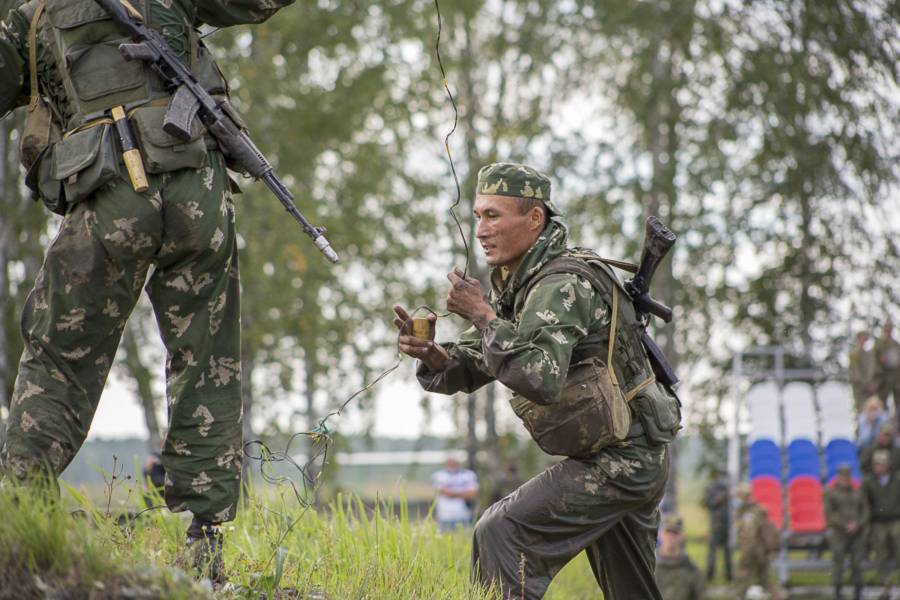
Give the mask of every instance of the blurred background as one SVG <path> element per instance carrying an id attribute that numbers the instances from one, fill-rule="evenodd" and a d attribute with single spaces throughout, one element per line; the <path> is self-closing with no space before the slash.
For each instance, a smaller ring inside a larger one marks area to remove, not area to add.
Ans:
<path id="1" fill-rule="evenodd" d="M 458 108 L 458 125 L 449 143 L 460 181 L 459 217 L 470 242 L 473 273 L 485 277 L 483 255 L 471 246 L 475 173 L 481 165 L 500 160 L 526 162 L 550 174 L 574 244 L 593 247 L 605 256 L 637 260 L 646 216 L 657 214 L 680 238 L 654 280 L 653 295 L 675 309 L 673 324 L 654 327 L 654 335 L 683 380 L 684 423 L 668 506 L 697 512 L 703 486 L 725 459 L 728 440 L 751 432 L 742 394 L 758 381 L 845 382 L 856 333 L 870 331 L 869 352 L 889 319 L 900 320 L 900 61 L 900 14 L 892 1 L 686 0 L 623 2 L 564 0 L 441 0 L 443 65 Z M 323 0 L 292 5 L 262 26 L 205 32 L 254 139 L 296 196 L 298 206 L 314 223 L 324 225 L 343 262 L 330 267 L 262 185 L 244 180 L 238 206 L 242 307 L 245 436 L 281 449 L 292 432 L 307 429 L 397 360 L 390 306 L 395 302 L 444 310 L 445 273 L 466 263 L 464 246 L 448 209 L 458 197 L 442 142 L 455 123 L 434 51 L 438 25 L 434 2 L 422 0 L 371 2 Z M 342 416 L 328 420 L 337 442 L 324 475 L 324 498 L 338 489 L 431 502 L 430 476 L 451 455 L 479 473 L 482 505 L 509 484 L 509 464 L 525 479 L 550 461 L 530 442 L 506 404 L 506 391 L 497 385 L 454 398 L 426 395 L 415 385 L 412 360 L 406 359 L 396 373 L 349 404 Z M 148 303 L 141 301 L 129 323 L 88 442 L 64 477 L 74 484 L 100 484 L 113 454 L 133 472 L 166 433 L 164 353 Z M 0 418 L 4 418 L 21 348 L 19 311 L 59 221 L 28 197 L 15 153 L 21 112 L 0 121 Z M 455 318 L 439 321 L 438 339 L 451 340 L 464 324 Z M 737 453 L 730 464 L 735 478 L 745 459 Z"/>

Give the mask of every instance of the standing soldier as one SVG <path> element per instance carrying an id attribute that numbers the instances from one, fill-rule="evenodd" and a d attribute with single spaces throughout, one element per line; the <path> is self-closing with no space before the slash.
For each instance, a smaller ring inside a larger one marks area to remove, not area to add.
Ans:
<path id="1" fill-rule="evenodd" d="M 675 515 L 666 515 L 662 520 L 660 532 L 660 544 L 658 549 L 655 575 L 658 586 L 662 595 L 665 600 L 703 600 L 705 596 L 705 581 L 700 571 L 686 553 L 684 547 L 683 520 Z"/>
<path id="2" fill-rule="evenodd" d="M 866 349 L 865 345 L 871 337 L 868 331 L 861 331 L 857 335 L 849 354 L 848 376 L 852 389 L 854 403 L 857 414 L 862 412 L 863 405 L 870 396 L 877 393 L 879 387 L 877 377 L 877 357 L 874 349 Z"/>
<path id="3" fill-rule="evenodd" d="M 888 453 L 890 457 L 891 470 L 900 470 L 900 447 L 895 446 L 895 430 L 893 424 L 889 421 L 885 421 L 879 426 L 877 435 L 873 444 L 862 448 L 860 452 L 860 468 L 863 473 L 871 473 L 872 469 L 872 459 L 876 451 L 882 450 Z"/>
<path id="4" fill-rule="evenodd" d="M 875 344 L 875 353 L 877 357 L 878 381 L 878 394 L 884 406 L 889 407 L 887 400 L 889 396 L 893 396 L 894 408 L 898 419 L 900 419 L 900 410 L 897 409 L 900 402 L 900 343 L 892 337 L 892 320 L 887 320 L 883 327 L 882 334 Z"/>
<path id="5" fill-rule="evenodd" d="M 900 560 L 900 474 L 896 471 L 892 471 L 890 454 L 883 450 L 875 452 L 872 461 L 872 473 L 865 476 L 862 485 L 862 491 L 870 522 L 869 535 L 870 546 L 875 550 L 878 568 L 885 590 L 880 598 L 887 599 L 890 595 L 890 586 L 896 582 L 898 568 L 891 569 L 891 558 L 895 561 Z"/>
<path id="6" fill-rule="evenodd" d="M 868 507 L 864 501 L 862 492 L 853 487 L 851 466 L 843 463 L 838 469 L 838 473 L 833 485 L 825 493 L 825 509 L 826 519 L 830 532 L 830 544 L 834 561 L 833 581 L 835 588 L 835 599 L 840 600 L 845 558 L 849 556 L 851 577 L 854 588 L 854 600 L 860 600 L 862 592 L 862 563 L 864 556 L 864 530 L 868 520 Z"/>
<path id="7" fill-rule="evenodd" d="M 779 545 L 779 535 L 764 509 L 753 500 L 749 483 L 743 482 L 736 487 L 735 496 L 739 503 L 735 516 L 737 543 L 739 553 L 737 563 L 737 597 L 743 599 L 751 587 L 757 585 L 768 590 L 772 598 L 781 598 L 780 590 L 770 583 L 770 562 Z"/>
<path id="8" fill-rule="evenodd" d="M 709 545 L 707 559 L 706 579 L 711 582 L 714 577 L 718 548 L 721 548 L 724 556 L 724 566 L 726 581 L 732 581 L 732 571 L 731 552 L 729 536 L 730 532 L 730 509 L 731 499 L 727 474 L 723 469 L 716 469 L 715 478 L 706 489 L 704 495 L 704 505 L 710 513 Z"/>
<path id="9" fill-rule="evenodd" d="M 490 507 L 476 525 L 473 544 L 473 570 L 484 585 L 499 584 L 504 598 L 541 599 L 555 574 L 581 551 L 586 551 L 597 580 L 607 598 L 660 599 L 654 578 L 654 548 L 669 459 L 668 446 L 680 426 L 680 404 L 673 393 L 657 381 L 639 336 L 642 326 L 633 305 L 615 274 L 594 253 L 566 248 L 567 231 L 550 199 L 550 181 L 546 176 L 525 165 L 499 163 L 479 170 L 474 210 L 478 223 L 476 235 L 492 268 L 490 304 L 485 301 L 481 284 L 458 270 L 449 274 L 448 310 L 473 323 L 453 344 L 435 344 L 433 327 L 428 338 L 408 336 L 406 310 L 395 305 L 395 324 L 401 328 L 400 350 L 420 360 L 417 377 L 425 390 L 447 394 L 473 391 L 495 379 L 515 392 L 511 405 L 540 446 L 550 454 L 568 456 Z"/>
<path id="10" fill-rule="evenodd" d="M 0 26 L 0 116 L 19 105 L 29 104 L 19 146 L 28 184 L 51 210 L 65 216 L 25 304 L 21 323 L 25 342 L 10 408 L 7 443 L 2 455 L 4 472 L 22 480 L 37 475 L 57 476 L 69 464 L 85 440 L 126 321 L 145 284 L 167 349 L 168 433 L 161 459 L 166 472 L 165 497 L 170 510 L 194 513 L 186 537 L 191 562 L 218 583 L 223 579 L 220 524 L 234 518 L 239 495 L 241 468 L 240 314 L 237 251 L 232 190 L 222 154 L 196 118 L 189 140 L 172 137 L 162 127 L 172 92 L 143 60 L 125 61 L 117 46 L 128 40 L 95 0 L 29 0 L 8 13 Z M 128 12 L 161 34 L 209 92 L 227 103 L 227 86 L 197 30 L 203 23 L 218 26 L 262 22 L 293 0 L 132 0 Z"/>

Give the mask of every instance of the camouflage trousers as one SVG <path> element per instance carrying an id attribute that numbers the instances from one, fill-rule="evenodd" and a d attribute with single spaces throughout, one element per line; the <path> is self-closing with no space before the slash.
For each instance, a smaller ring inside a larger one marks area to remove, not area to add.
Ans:
<path id="1" fill-rule="evenodd" d="M 869 533 L 870 546 L 873 551 L 873 558 L 877 568 L 882 585 L 895 585 L 900 582 L 900 518 L 892 521 L 874 521 L 870 524 Z"/>
<path id="2" fill-rule="evenodd" d="M 845 530 L 841 531 L 832 529 L 829 543 L 831 548 L 834 561 L 833 582 L 835 586 L 843 586 L 845 560 L 849 558 L 851 577 L 851 583 L 855 586 L 863 585 L 862 572 L 862 564 L 864 556 L 864 532 L 858 531 L 852 535 L 848 534 Z"/>
<path id="3" fill-rule="evenodd" d="M 770 579 L 770 561 L 768 555 L 756 553 L 742 548 L 736 566 L 736 580 L 737 594 L 735 598 L 744 599 L 748 589 L 757 584 L 770 592 L 773 597 L 777 597 L 776 590 L 772 587 Z"/>
<path id="4" fill-rule="evenodd" d="M 475 526 L 473 546 L 473 576 L 485 586 L 499 585 L 504 600 L 533 600 L 543 597 L 553 577 L 582 550 L 586 552 L 594 574 L 607 599 L 661 599 L 655 580 L 655 549 L 659 515 L 658 506 L 663 494 L 668 470 L 668 447 L 649 444 L 642 435 L 603 449 L 592 459 L 566 459 L 550 467 L 489 508 Z"/>
<path id="5" fill-rule="evenodd" d="M 150 190 L 137 194 L 126 181 L 118 180 L 71 207 L 49 249 L 22 314 L 22 329 L 25 345 L 10 406 L 7 443 L 3 453 L 4 470 L 20 478 L 47 467 L 58 476 L 76 455 L 88 432 L 125 324 L 145 284 L 167 352 L 168 431 L 161 459 L 166 470 L 165 497 L 172 511 L 190 510 L 196 517 L 216 523 L 234 518 L 240 484 L 242 443 L 240 377 L 240 321 L 237 247 L 230 184 L 220 153 L 210 152 L 210 166 L 197 170 L 181 170 L 150 177 Z"/>

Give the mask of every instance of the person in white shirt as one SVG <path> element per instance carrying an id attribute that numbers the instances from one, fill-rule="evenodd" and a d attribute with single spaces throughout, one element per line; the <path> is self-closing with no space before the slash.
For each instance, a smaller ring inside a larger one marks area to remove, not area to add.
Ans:
<path id="1" fill-rule="evenodd" d="M 445 468 L 435 472 L 432 476 L 432 484 L 438 495 L 435 504 L 434 516 L 437 521 L 441 532 L 451 531 L 459 527 L 466 527 L 471 525 L 473 521 L 473 507 L 478 494 L 479 487 L 477 475 L 471 470 L 461 468 L 461 463 L 456 459 L 450 456 L 445 463 Z"/>

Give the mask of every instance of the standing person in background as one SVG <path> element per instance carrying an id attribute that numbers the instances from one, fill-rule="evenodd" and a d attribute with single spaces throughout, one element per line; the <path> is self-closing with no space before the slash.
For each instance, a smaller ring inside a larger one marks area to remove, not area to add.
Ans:
<path id="1" fill-rule="evenodd" d="M 460 462 L 452 456 L 446 459 L 445 468 L 435 472 L 432 476 L 432 484 L 438 495 L 435 504 L 435 516 L 441 532 L 452 531 L 457 528 L 471 526 L 473 522 L 474 506 L 478 495 L 479 487 L 477 475 L 471 470 L 462 468 Z"/>
<path id="2" fill-rule="evenodd" d="M 705 490 L 703 503 L 710 515 L 709 544 L 707 557 L 706 580 L 711 582 L 715 575 L 715 569 L 718 549 L 721 548 L 724 556 L 724 565 L 725 577 L 728 582 L 733 580 L 730 541 L 730 509 L 731 499 L 729 481 L 726 472 L 720 468 L 715 470 L 715 477 Z"/>
<path id="3" fill-rule="evenodd" d="M 700 571 L 686 553 L 682 519 L 676 515 L 670 514 L 662 518 L 660 533 L 660 543 L 658 548 L 655 575 L 656 581 L 664 600 L 703 600 L 705 596 L 705 581 Z"/>
<path id="4" fill-rule="evenodd" d="M 866 401 L 863 412 L 859 416 L 857 426 L 857 445 L 861 451 L 874 443 L 880 428 L 887 421 L 888 416 L 884 410 L 881 400 L 876 396 L 872 396 Z"/>
<path id="5" fill-rule="evenodd" d="M 898 401 L 900 401 L 900 343 L 892 337 L 893 324 L 891 320 L 887 320 L 883 327 L 882 334 L 876 342 L 874 351 L 877 358 L 878 382 L 877 392 L 884 406 L 888 407 L 888 397 L 893 396 L 893 404 L 898 421 L 900 425 L 900 410 L 898 410 Z"/>
<path id="6" fill-rule="evenodd" d="M 889 453 L 891 459 L 892 471 L 900 470 L 900 450 L 895 443 L 895 431 L 893 425 L 890 421 L 885 420 L 878 429 L 878 433 L 874 443 L 861 449 L 860 454 L 860 468 L 863 473 L 871 473 L 872 469 L 872 459 L 876 451 L 882 450 Z"/>
<path id="7" fill-rule="evenodd" d="M 857 334 L 854 344 L 849 351 L 848 376 L 852 389 L 854 404 L 857 414 L 862 412 L 865 401 L 871 396 L 878 392 L 877 367 L 878 360 L 874 349 L 866 349 L 865 346 L 872 336 L 866 331 L 862 331 Z"/>
<path id="8" fill-rule="evenodd" d="M 869 518 L 869 508 L 863 497 L 862 491 L 853 487 L 851 465 L 843 464 L 838 467 L 837 476 L 833 484 L 825 493 L 825 511 L 827 524 L 830 532 L 830 544 L 834 561 L 833 577 L 835 600 L 842 600 L 841 592 L 845 558 L 849 558 L 852 583 L 854 587 L 854 600 L 861 600 L 863 582 L 862 577 L 862 563 L 864 556 L 864 531 Z"/>
<path id="9" fill-rule="evenodd" d="M 891 560 L 900 561 L 900 473 L 892 470 L 888 451 L 880 450 L 874 453 L 872 460 L 872 473 L 864 477 L 862 487 L 863 499 L 868 511 L 870 522 L 869 538 L 870 546 L 874 549 L 876 561 L 884 590 L 880 598 L 885 600 L 890 597 L 890 586 L 898 581 L 898 567 L 891 569 Z"/>
<path id="10" fill-rule="evenodd" d="M 774 600 L 782 597 L 781 590 L 770 583 L 770 562 L 780 543 L 779 534 L 769 519 L 765 510 L 753 500 L 749 483 L 743 482 L 735 488 L 735 497 L 739 503 L 735 515 L 738 554 L 737 565 L 737 598 L 744 599 L 749 589 L 757 585 L 767 590 Z"/>

